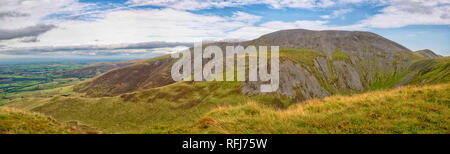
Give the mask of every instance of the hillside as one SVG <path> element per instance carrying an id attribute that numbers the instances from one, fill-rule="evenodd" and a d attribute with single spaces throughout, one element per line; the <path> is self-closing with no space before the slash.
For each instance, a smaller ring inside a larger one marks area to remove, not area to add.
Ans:
<path id="1" fill-rule="evenodd" d="M 254 40 L 237 43 L 212 43 L 222 47 L 229 45 L 280 45 L 281 49 L 280 54 L 281 59 L 280 68 L 280 88 L 276 93 L 298 100 L 306 100 L 314 98 L 321 98 L 339 93 L 350 93 L 361 92 L 370 89 L 377 81 L 392 77 L 397 74 L 401 74 L 412 62 L 423 57 L 417 55 L 403 46 L 370 32 L 348 31 L 314 31 L 299 29 L 294 30 L 284 30 L 268 34 Z M 170 77 L 170 66 L 176 61 L 168 56 L 164 56 L 148 60 L 147 62 L 125 67 L 111 71 L 77 86 L 78 91 L 85 92 L 90 96 L 98 97 L 105 96 L 115 96 L 126 93 L 168 85 L 174 83 Z M 246 82 L 241 86 L 242 94 L 251 95 L 258 94 L 258 89 L 261 82 Z"/>
<path id="2" fill-rule="evenodd" d="M 107 133 L 135 133 L 143 131 L 151 127 L 158 127 L 167 128 L 170 126 L 177 126 L 181 124 L 193 124 L 206 115 L 210 111 L 222 106 L 235 106 L 244 105 L 248 102 L 254 102 L 261 107 L 279 110 L 284 110 L 292 108 L 296 104 L 304 104 L 285 96 L 279 96 L 275 94 L 257 95 L 242 95 L 242 84 L 239 82 L 178 82 L 165 86 L 146 90 L 142 90 L 113 97 L 86 97 L 84 93 L 73 92 L 73 87 L 67 87 L 24 94 L 24 98 L 14 100 L 6 105 L 9 107 L 19 108 L 41 113 L 52 116 L 58 120 L 65 122 L 73 120 L 77 120 L 94 127 Z M 429 65 L 421 65 L 422 62 L 429 62 L 428 60 L 418 61 L 414 66 L 424 70 L 428 68 L 435 69 L 432 71 L 417 73 L 411 72 L 412 76 L 408 82 L 414 83 L 418 81 L 431 81 L 433 82 L 416 83 L 421 85 L 430 83 L 443 85 L 448 88 L 449 81 L 448 77 L 450 61 L 446 57 L 439 59 L 432 59 Z M 379 87 L 388 87 L 392 85 L 396 85 L 404 79 L 400 78 L 392 78 L 379 83 Z M 407 99 L 420 101 L 425 99 L 425 97 L 415 97 Z M 440 89 L 439 91 L 448 95 L 448 91 Z M 384 98 L 386 96 L 377 95 L 378 99 Z M 448 105 L 449 101 L 444 99 L 444 104 Z M 372 95 L 372 93 L 368 93 L 360 96 L 365 96 Z M 441 76 L 446 75 L 442 77 L 435 78 L 435 75 Z M 355 96 L 357 95 L 345 94 L 341 97 L 348 95 Z M 391 92 L 384 92 L 385 95 Z M 398 100 L 392 100 L 394 103 Z"/>
<path id="3" fill-rule="evenodd" d="M 425 50 L 421 50 L 414 52 L 418 54 L 419 54 L 424 57 L 429 58 L 438 58 L 443 56 L 439 55 L 428 49 L 423 49 Z"/>
<path id="4" fill-rule="evenodd" d="M 98 63 L 80 68 L 72 70 L 58 72 L 54 73 L 54 75 L 63 77 L 64 78 L 91 78 L 99 75 L 106 72 L 114 69 L 123 67 L 137 63 L 144 61 L 145 60 L 136 59 L 138 60 L 134 60 L 115 62 L 106 62 Z"/>
<path id="5" fill-rule="evenodd" d="M 440 57 L 442 58 L 437 58 L 420 60 L 412 64 L 408 69 L 410 73 L 401 80 L 403 80 L 402 82 L 406 81 L 407 83 L 412 84 L 422 84 L 420 85 L 429 84 L 443 83 L 450 82 L 450 57 Z"/>
<path id="6" fill-rule="evenodd" d="M 243 105 L 219 107 L 206 114 L 192 125 L 180 125 L 174 126 L 160 125 L 149 128 L 143 133 L 197 133 L 254 134 L 266 133 L 285 134 L 295 133 L 308 134 L 342 134 L 346 133 L 355 134 L 429 134 L 429 133 L 446 134 L 450 134 L 450 112 L 449 108 L 450 102 L 450 83 L 437 85 L 427 86 L 410 86 L 384 91 L 379 91 L 349 96 L 333 96 L 322 99 L 316 99 L 292 106 L 285 110 L 277 110 L 252 102 Z"/>
<path id="7" fill-rule="evenodd" d="M 140 89 L 146 89 L 159 87 L 170 84 L 174 82 L 171 77 L 170 72 L 172 65 L 177 60 L 169 58 L 169 56 L 161 56 L 132 65 L 126 67 L 115 69 L 102 75 L 98 76 L 91 80 L 81 84 L 77 87 L 77 91 L 81 92 L 85 92 L 91 96 L 115 96 Z"/>
<path id="8" fill-rule="evenodd" d="M 68 123 L 62 123 L 58 122 L 52 118 L 48 117 L 44 115 L 11 108 L 0 107 L 0 134 L 64 134 L 68 133 L 73 134 L 97 133 L 97 131 L 85 125 L 82 125 L 75 121 Z"/>

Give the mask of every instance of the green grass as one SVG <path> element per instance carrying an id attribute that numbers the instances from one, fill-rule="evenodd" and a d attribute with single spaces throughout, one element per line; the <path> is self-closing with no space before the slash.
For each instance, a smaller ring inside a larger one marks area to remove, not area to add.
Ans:
<path id="1" fill-rule="evenodd" d="M 3 105 L 7 103 L 11 100 L 16 98 L 15 95 L 25 92 L 35 91 L 49 89 L 54 89 L 52 88 L 67 86 L 82 81 L 78 78 L 64 78 L 59 75 L 57 75 L 54 73 L 80 68 L 83 66 L 90 65 L 87 63 L 75 63 L 53 62 L 42 62 L 40 63 L 12 64 L 0 65 L 0 105 Z"/>
<path id="2" fill-rule="evenodd" d="M 327 57 L 326 56 L 325 54 L 321 52 L 303 48 L 299 49 L 281 48 L 280 51 L 280 58 L 285 58 L 290 60 L 294 62 L 300 63 L 306 65 L 310 67 L 314 65 L 314 59 L 319 56 L 323 57 Z"/>
<path id="3" fill-rule="evenodd" d="M 82 133 L 97 133 L 94 129 L 87 127 L 89 126 L 79 124 L 78 122 L 65 123 L 61 123 L 50 117 L 41 114 L 14 109 L 12 108 L 0 107 L 0 134 L 64 134 L 69 133 L 73 134 Z"/>
<path id="4" fill-rule="evenodd" d="M 115 97 L 91 98 L 82 96 L 82 94 L 71 92 L 69 86 L 67 93 L 72 95 L 66 97 L 56 93 L 54 98 L 47 95 L 34 93 L 34 94 L 23 99 L 19 99 L 7 105 L 11 107 L 24 108 L 25 109 L 46 114 L 51 116 L 58 120 L 65 122 L 72 120 L 77 120 L 108 133 L 132 133 L 139 132 L 143 129 L 153 125 L 164 124 L 168 125 L 193 122 L 205 113 L 218 106 L 227 105 L 236 105 L 248 101 L 248 97 L 241 94 L 239 82 L 207 82 L 203 83 L 195 82 L 180 82 L 167 86 L 148 90 L 144 90 L 136 93 L 130 93 Z"/>
<path id="5" fill-rule="evenodd" d="M 169 126 L 189 123 L 193 123 L 205 114 L 215 108 L 222 106 L 234 106 L 244 104 L 249 101 L 259 102 L 261 105 L 279 109 L 284 109 L 294 103 L 291 99 L 272 94 L 248 96 L 241 93 L 241 82 L 179 82 L 167 86 L 125 94 L 115 97 L 90 98 L 86 97 L 82 94 L 71 91 L 71 87 L 67 87 L 52 91 L 48 90 L 41 93 L 33 92 L 21 99 L 17 99 L 7 105 L 9 107 L 19 108 L 41 113 L 51 116 L 60 121 L 65 122 L 76 120 L 107 133 L 138 133 L 150 127 L 157 126 Z M 64 94 L 69 96 L 62 96 Z"/>
<path id="6" fill-rule="evenodd" d="M 411 86 L 385 91 L 378 91 L 350 96 L 334 96 L 322 99 L 311 100 L 304 103 L 292 106 L 285 110 L 277 110 L 251 102 L 243 105 L 227 107 L 221 107 L 208 113 L 191 125 L 183 125 L 151 127 L 142 133 L 252 133 L 314 133 L 327 134 L 331 133 L 335 134 L 348 133 L 363 134 L 367 133 L 394 134 L 404 134 L 441 133 L 446 134 L 450 133 L 450 123 L 448 119 L 450 118 L 450 83 L 437 85 L 419 87 Z"/>
<path id="7" fill-rule="evenodd" d="M 450 80 L 450 57 L 441 57 L 443 58 L 439 58 L 420 60 L 411 65 L 409 69 L 412 72 L 416 73 L 412 80 L 411 79 L 411 84 L 429 84 L 442 83 L 449 82 Z"/>
<path id="8" fill-rule="evenodd" d="M 375 80 L 369 85 L 368 90 L 372 91 L 375 90 L 384 89 L 388 89 L 395 88 L 401 81 L 409 72 L 397 73 L 399 72 L 395 72 L 393 73 L 388 73 L 390 74 L 384 73 L 379 73 Z"/>
<path id="9" fill-rule="evenodd" d="M 336 47 L 335 52 L 332 53 L 332 56 L 333 60 L 338 60 L 345 61 L 351 63 L 351 61 L 350 56 L 342 52 L 341 52 L 339 48 L 337 48 Z"/>

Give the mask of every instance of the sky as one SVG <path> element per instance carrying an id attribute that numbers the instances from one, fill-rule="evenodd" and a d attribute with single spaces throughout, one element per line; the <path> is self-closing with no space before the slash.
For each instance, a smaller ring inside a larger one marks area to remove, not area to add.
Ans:
<path id="1" fill-rule="evenodd" d="M 115 57 L 142 58 L 151 57 L 184 50 L 194 42 L 202 41 L 245 40 L 255 39 L 262 35 L 284 29 L 337 30 L 366 31 L 373 32 L 399 43 L 412 50 L 430 49 L 441 55 L 450 56 L 450 0 L 444 0 L 233 0 L 83 0 L 0 0 L 0 58 L 36 58 L 40 57 L 69 58 Z"/>

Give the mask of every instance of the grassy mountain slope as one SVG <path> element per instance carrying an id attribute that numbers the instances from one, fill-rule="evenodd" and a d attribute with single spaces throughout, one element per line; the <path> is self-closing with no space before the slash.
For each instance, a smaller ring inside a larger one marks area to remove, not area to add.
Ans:
<path id="1" fill-rule="evenodd" d="M 41 114 L 30 112 L 24 111 L 17 109 L 2 107 L 0 107 L 0 134 L 64 134 L 69 133 L 73 134 L 84 133 L 98 133 L 95 130 L 85 125 L 82 125 L 77 122 L 73 121 L 69 123 L 62 123 L 58 122 L 52 118 L 46 116 Z"/>
<path id="2" fill-rule="evenodd" d="M 409 70 L 414 76 L 410 79 L 409 84 L 428 84 L 441 83 L 450 82 L 450 57 L 442 57 L 440 58 L 426 59 L 418 61 L 412 64 L 409 68 Z"/>
<path id="3" fill-rule="evenodd" d="M 121 68 L 115 69 L 106 73 L 96 77 L 88 81 L 77 86 L 77 91 L 86 93 L 91 96 L 116 96 L 125 93 L 130 92 L 141 89 L 148 89 L 162 86 L 174 83 L 171 77 L 170 73 L 171 67 L 175 60 L 175 59 L 170 59 L 168 55 L 164 56 L 153 58 L 140 63 Z"/>
<path id="4" fill-rule="evenodd" d="M 8 107 L 21 108 L 36 112 L 43 113 L 64 122 L 75 120 L 79 121 L 99 129 L 107 133 L 133 133 L 140 132 L 149 127 L 156 125 L 174 125 L 182 123 L 191 123 L 213 109 L 219 106 L 244 104 L 249 101 L 255 101 L 272 108 L 286 108 L 293 101 L 283 97 L 279 98 L 275 95 L 263 95 L 251 96 L 241 95 L 240 82 L 179 82 L 167 86 L 134 92 L 112 97 L 102 97 L 98 98 L 86 97 L 79 93 L 71 91 L 72 87 L 67 87 L 63 89 L 43 91 L 40 93 L 30 93 L 23 99 L 18 99 L 7 105 Z"/>
<path id="5" fill-rule="evenodd" d="M 316 99 L 292 106 L 285 110 L 277 110 L 252 102 L 242 105 L 234 106 L 220 107 L 211 111 L 191 125 L 185 125 L 171 126 L 159 125 L 150 128 L 143 133 L 322 133 L 405 133 L 409 134 L 422 133 L 442 133 L 446 134 L 450 133 L 450 83 L 437 85 L 419 87 L 417 86 L 410 86 L 384 91 L 378 91 L 350 96 L 333 96 L 322 99 Z"/>
<path id="6" fill-rule="evenodd" d="M 428 49 L 424 49 L 424 50 L 415 51 L 415 53 L 427 58 L 438 58 L 443 56 L 439 55 Z"/>

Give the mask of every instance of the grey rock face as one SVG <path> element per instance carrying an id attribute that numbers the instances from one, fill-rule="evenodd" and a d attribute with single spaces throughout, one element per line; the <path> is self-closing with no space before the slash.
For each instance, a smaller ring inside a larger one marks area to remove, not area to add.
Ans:
<path id="1" fill-rule="evenodd" d="M 363 86 L 362 85 L 359 74 L 353 66 L 342 61 L 334 61 L 333 64 L 333 68 L 335 69 L 335 73 L 337 77 L 337 87 L 340 89 L 346 89 L 350 90 L 359 91 L 363 90 Z"/>
<path id="2" fill-rule="evenodd" d="M 298 29 L 292 30 L 284 30 L 268 34 L 254 40 L 242 43 L 243 45 L 270 46 L 272 45 L 294 49 L 305 48 L 324 53 L 326 57 L 319 56 L 315 58 L 313 66 L 308 66 L 287 60 L 283 61 L 280 65 L 280 87 L 277 93 L 283 95 L 293 98 L 297 98 L 301 97 L 303 100 L 328 96 L 336 92 L 350 92 L 363 91 L 382 74 L 391 74 L 407 67 L 413 60 L 408 57 L 414 55 L 410 50 L 394 42 L 373 33 L 356 31 L 314 31 Z M 255 88 L 259 87 L 257 82 L 255 83 L 245 83 L 243 87 L 243 93 L 250 94 L 257 94 L 258 92 Z M 348 60 L 334 59 L 333 55 L 336 51 L 340 51 L 344 55 L 348 56 Z"/>
<path id="3" fill-rule="evenodd" d="M 287 96 L 293 98 L 299 95 L 303 95 L 299 99 L 303 100 L 315 98 L 322 98 L 330 95 L 330 93 L 321 86 L 317 78 L 311 73 L 300 65 L 288 60 L 280 63 L 280 82 L 279 89 L 275 92 L 278 94 Z M 260 86 L 264 82 L 246 82 L 243 85 L 242 93 L 249 94 L 251 95 L 260 93 Z M 297 93 L 300 92 L 300 94 Z"/>

